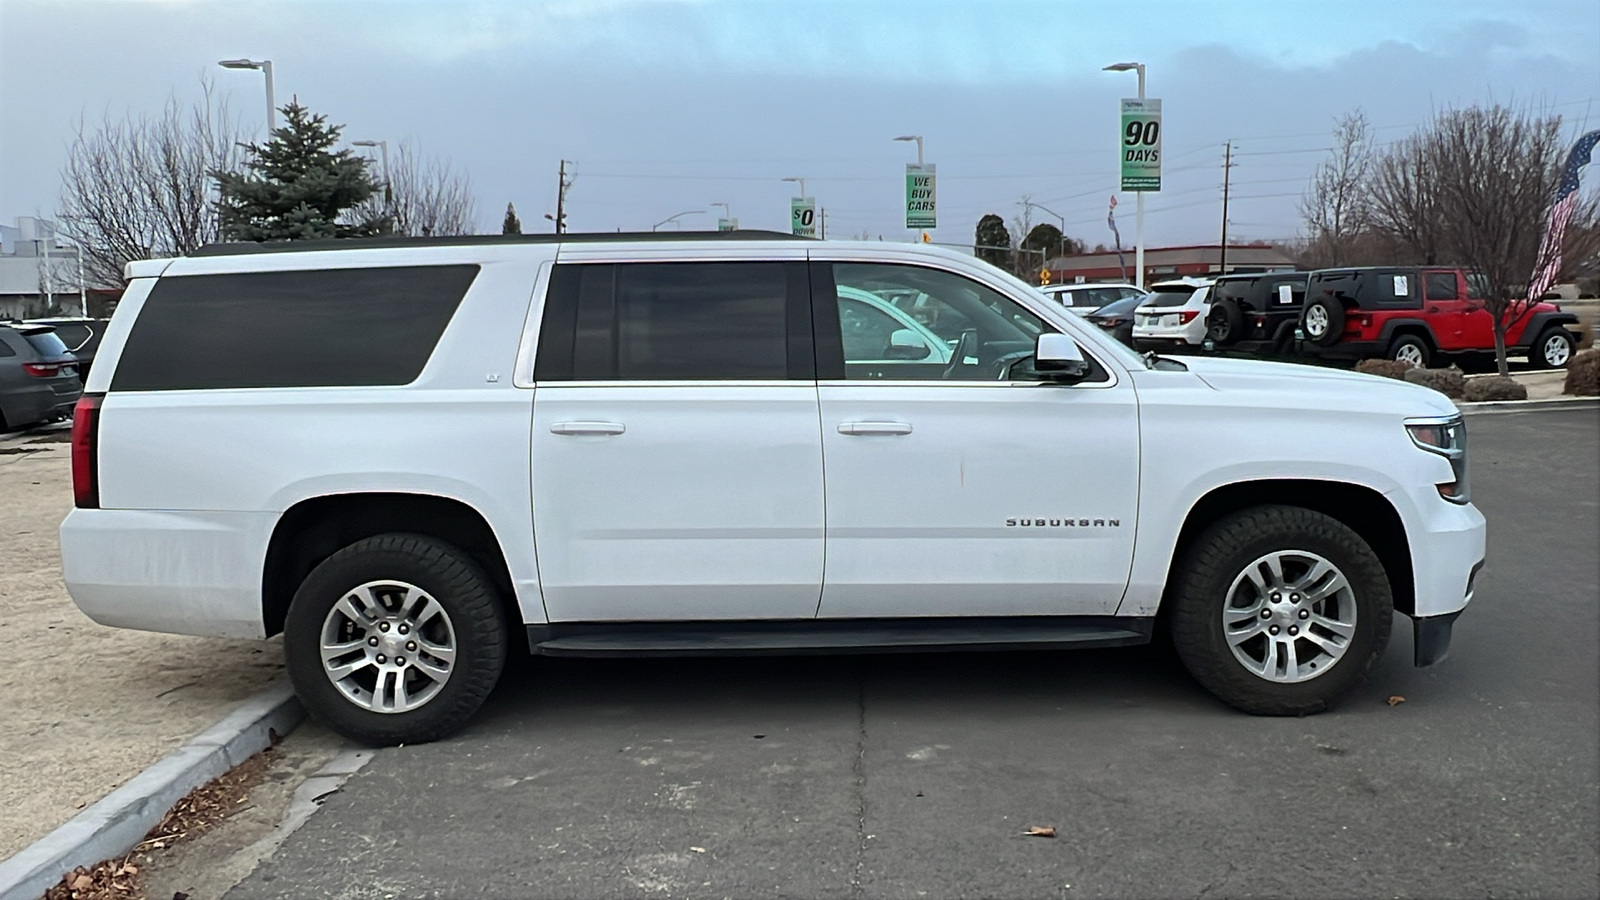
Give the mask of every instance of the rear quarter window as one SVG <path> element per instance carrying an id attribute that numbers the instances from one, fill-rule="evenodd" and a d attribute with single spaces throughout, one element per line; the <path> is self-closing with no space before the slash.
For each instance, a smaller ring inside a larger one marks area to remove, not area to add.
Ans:
<path id="1" fill-rule="evenodd" d="M 110 386 L 115 391 L 333 386 L 374 386 L 410 384 L 419 375 L 477 273 L 476 264 L 177 276 L 160 279 L 152 290 L 131 330 Z"/>

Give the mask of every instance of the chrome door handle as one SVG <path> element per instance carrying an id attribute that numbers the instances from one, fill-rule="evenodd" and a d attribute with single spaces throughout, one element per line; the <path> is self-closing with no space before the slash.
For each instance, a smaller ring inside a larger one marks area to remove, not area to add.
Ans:
<path id="1" fill-rule="evenodd" d="M 837 429 L 840 434 L 859 436 L 864 435 L 901 435 L 910 434 L 913 429 L 909 423 L 886 421 L 863 421 L 859 422 L 848 422 L 840 424 Z"/>
<path id="2" fill-rule="evenodd" d="M 551 425 L 550 429 L 552 433 L 563 435 L 615 435 L 624 433 L 625 429 L 623 423 L 600 421 L 572 421 L 570 422 L 557 422 Z"/>

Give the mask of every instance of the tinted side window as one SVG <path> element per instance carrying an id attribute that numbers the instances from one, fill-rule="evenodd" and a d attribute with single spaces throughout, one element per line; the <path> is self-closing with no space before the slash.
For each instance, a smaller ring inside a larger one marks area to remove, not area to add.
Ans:
<path id="1" fill-rule="evenodd" d="M 282 387 L 400 385 L 416 380 L 479 269 L 475 264 L 163 277 L 154 287 L 132 329 L 112 382 L 112 390 L 161 390 Z"/>
<path id="2" fill-rule="evenodd" d="M 77 323 L 68 323 L 55 326 L 55 334 L 69 349 L 75 351 L 83 347 L 88 341 L 91 336 L 91 331 L 88 325 Z"/>
<path id="3" fill-rule="evenodd" d="M 1452 300 L 1459 299 L 1456 275 L 1454 272 L 1430 272 L 1425 274 L 1425 283 L 1426 299 L 1433 300 Z"/>
<path id="4" fill-rule="evenodd" d="M 811 328 L 806 268 L 803 263 L 761 262 L 725 262 L 717 263 L 643 263 L 558 266 L 553 274 L 544 314 L 535 373 L 536 380 L 770 380 L 814 377 L 809 338 Z"/>

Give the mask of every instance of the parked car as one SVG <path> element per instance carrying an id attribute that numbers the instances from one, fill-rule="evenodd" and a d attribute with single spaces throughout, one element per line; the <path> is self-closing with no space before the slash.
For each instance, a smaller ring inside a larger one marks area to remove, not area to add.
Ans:
<path id="1" fill-rule="evenodd" d="M 0 326 L 0 430 L 19 428 L 62 419 L 70 415 L 82 392 L 76 359 L 49 327 L 15 323 Z"/>
<path id="2" fill-rule="evenodd" d="M 1129 347 L 1133 346 L 1133 331 L 1134 311 L 1143 301 L 1145 294 L 1141 293 L 1123 298 L 1085 315 L 1086 320 L 1105 330 L 1120 342 Z"/>
<path id="3" fill-rule="evenodd" d="M 1206 315 L 1209 310 L 1209 297 L 1212 280 L 1196 278 L 1184 278 L 1154 284 L 1140 306 L 1136 308 L 1133 329 L 1134 347 L 1139 350 L 1177 350 L 1198 348 L 1203 344 L 1207 328 Z"/>
<path id="4" fill-rule="evenodd" d="M 1024 283 L 966 254 L 921 245 L 803 240 L 755 231 L 714 234 L 494 236 L 226 245 L 128 266 L 129 283 L 73 420 L 73 509 L 61 526 L 62 577 L 80 610 L 104 625 L 237 638 L 283 635 L 288 671 L 307 709 L 341 733 L 367 743 L 426 742 L 461 728 L 489 694 L 514 646 L 549 655 L 700 654 L 1116 646 L 1148 642 L 1160 620 L 1191 673 L 1221 699 L 1252 714 L 1301 715 L 1321 711 L 1352 690 L 1384 651 L 1395 610 L 1412 617 L 1416 664 L 1439 662 L 1485 558 L 1485 522 L 1471 502 L 1460 413 L 1443 394 L 1402 381 L 1250 360 L 1142 357 Z M 888 313 L 875 296 L 909 315 L 845 339 L 843 317 Z"/>
<path id="5" fill-rule="evenodd" d="M 1321 270 L 1311 273 L 1301 320 L 1306 350 L 1323 357 L 1346 360 L 1383 357 L 1423 367 L 1450 358 L 1485 357 L 1494 353 L 1493 318 L 1485 309 L 1483 282 L 1460 269 L 1439 267 L 1370 267 Z M 1554 304 L 1541 302 L 1507 329 L 1506 344 L 1509 355 L 1526 355 L 1533 365 L 1544 368 L 1562 368 L 1571 357 L 1578 340 L 1570 330 L 1578 327 L 1578 318 Z"/>
<path id="6" fill-rule="evenodd" d="M 1206 337 L 1214 347 L 1252 353 L 1284 353 L 1293 347 L 1295 330 L 1299 323 L 1309 272 L 1270 272 L 1228 275 L 1217 278 L 1211 290 Z"/>
<path id="7" fill-rule="evenodd" d="M 23 324 L 53 327 L 56 335 L 77 358 L 79 377 L 86 379 L 109 319 L 98 319 L 83 317 L 63 317 L 26 320 Z"/>
<path id="8" fill-rule="evenodd" d="M 1131 297 L 1143 296 L 1146 292 L 1131 283 L 1084 283 L 1043 286 L 1039 289 L 1042 293 L 1074 312 L 1082 314 L 1091 313 L 1107 305 Z"/>

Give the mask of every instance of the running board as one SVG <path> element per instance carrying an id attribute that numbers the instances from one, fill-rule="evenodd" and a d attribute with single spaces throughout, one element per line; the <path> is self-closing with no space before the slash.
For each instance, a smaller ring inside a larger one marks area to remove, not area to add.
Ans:
<path id="1" fill-rule="evenodd" d="M 808 619 L 804 620 L 565 623 L 526 626 L 530 648 L 533 654 L 560 656 L 666 656 L 789 655 L 941 651 L 1028 650 L 1128 646 L 1150 642 L 1154 618 L 1097 616 L 1075 617 L 1017 617 L 869 619 Z"/>

